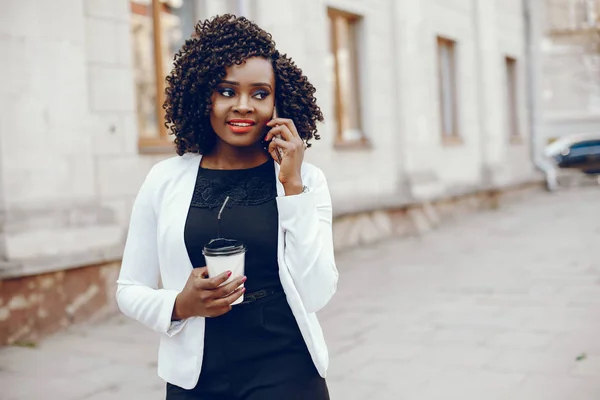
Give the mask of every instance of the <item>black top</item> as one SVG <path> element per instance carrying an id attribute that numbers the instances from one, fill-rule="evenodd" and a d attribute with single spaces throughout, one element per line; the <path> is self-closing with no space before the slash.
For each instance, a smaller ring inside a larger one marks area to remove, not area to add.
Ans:
<path id="1" fill-rule="evenodd" d="M 277 255 L 278 237 L 278 220 L 276 178 L 273 160 L 257 167 L 244 170 L 211 170 L 199 167 L 193 198 L 188 213 L 184 233 L 185 242 L 192 265 L 199 267 L 206 265 L 202 252 L 204 245 L 217 236 L 242 241 L 246 246 L 245 273 L 248 279 L 245 283 L 247 294 L 259 290 L 268 288 L 281 289 L 274 293 L 248 303 L 234 306 L 230 311 L 218 317 L 206 319 L 202 371 L 196 388 L 190 391 L 170 386 L 167 393 L 168 400 L 196 398 L 246 398 L 246 393 L 259 393 L 259 387 L 269 391 L 274 387 L 284 387 L 289 390 L 298 390 L 296 386 L 315 379 L 324 382 L 319 376 L 280 283 Z M 221 231 L 218 235 L 217 216 L 226 196 L 230 197 L 221 215 Z M 289 389 L 283 383 L 292 382 L 294 389 Z"/>
<path id="2" fill-rule="evenodd" d="M 278 232 L 278 213 L 276 201 L 277 194 L 274 162 L 271 160 L 254 168 L 239 170 L 213 170 L 200 167 L 198 173 L 194 192 L 185 226 L 184 239 L 191 262 L 194 267 L 201 267 L 206 265 L 201 249 L 212 239 L 219 237 L 238 240 L 244 243 L 247 249 L 245 261 L 245 274 L 248 278 L 245 286 L 248 293 L 267 288 L 280 286 L 277 256 Z M 230 197 L 221 214 L 220 233 L 217 218 L 219 211 L 227 196 Z"/>

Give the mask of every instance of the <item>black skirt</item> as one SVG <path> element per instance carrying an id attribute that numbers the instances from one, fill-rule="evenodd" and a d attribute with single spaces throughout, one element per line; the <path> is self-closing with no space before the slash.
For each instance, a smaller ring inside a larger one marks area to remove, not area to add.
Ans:
<path id="1" fill-rule="evenodd" d="M 193 390 L 187 390 L 167 383 L 167 400 L 248 400 L 293 399 L 329 400 L 326 381 L 318 374 L 291 310 L 282 291 L 278 292 L 246 304 L 234 305 L 231 311 L 219 317 L 206 319 L 205 342 L 202 371 L 197 385 Z"/>

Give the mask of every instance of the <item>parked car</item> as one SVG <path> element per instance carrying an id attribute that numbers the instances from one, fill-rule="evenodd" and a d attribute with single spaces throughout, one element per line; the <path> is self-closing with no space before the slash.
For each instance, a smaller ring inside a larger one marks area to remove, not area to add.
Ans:
<path id="1" fill-rule="evenodd" d="M 545 154 L 554 160 L 558 168 L 565 169 L 576 169 L 586 174 L 596 175 L 600 175 L 600 135 L 596 134 L 587 134 L 583 135 L 573 135 L 559 139 L 546 147 Z"/>
<path id="2" fill-rule="evenodd" d="M 574 143 L 564 148 L 560 153 L 555 156 L 555 159 L 559 168 L 566 168 L 577 169 L 587 174 L 600 174 L 600 140 L 588 140 Z"/>

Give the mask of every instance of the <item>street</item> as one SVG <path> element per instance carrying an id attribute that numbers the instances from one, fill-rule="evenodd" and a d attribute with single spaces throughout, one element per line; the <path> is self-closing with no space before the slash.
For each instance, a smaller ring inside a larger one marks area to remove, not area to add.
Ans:
<path id="1" fill-rule="evenodd" d="M 342 253 L 337 256 L 340 279 L 337 296 L 319 315 L 329 346 L 331 362 L 328 379 L 332 400 L 389 399 L 430 400 L 434 399 L 465 400 L 597 400 L 600 395 L 600 190 L 596 187 L 567 190 L 553 194 L 539 193 L 521 202 L 503 204 L 499 209 L 465 216 L 421 237 L 389 241 L 379 245 Z M 164 397 L 164 384 L 156 375 L 157 335 L 136 323 L 119 316 L 100 324 L 81 326 L 51 337 L 34 348 L 5 348 L 0 350 L 0 400 L 158 400 Z"/>

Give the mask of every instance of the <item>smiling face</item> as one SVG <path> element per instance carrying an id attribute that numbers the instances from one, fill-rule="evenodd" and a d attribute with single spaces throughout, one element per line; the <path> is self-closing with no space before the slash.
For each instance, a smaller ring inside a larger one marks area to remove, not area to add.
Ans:
<path id="1" fill-rule="evenodd" d="M 275 79 L 273 69 L 270 61 L 260 57 L 252 57 L 240 65 L 236 65 L 226 68 L 226 75 L 214 91 L 211 98 L 212 108 L 210 115 L 211 125 L 218 138 L 218 146 L 226 145 L 238 148 L 260 145 L 260 141 L 266 132 L 266 124 L 272 118 L 275 101 Z"/>

